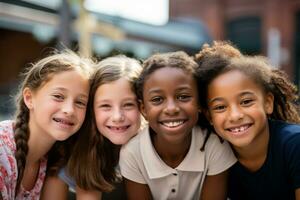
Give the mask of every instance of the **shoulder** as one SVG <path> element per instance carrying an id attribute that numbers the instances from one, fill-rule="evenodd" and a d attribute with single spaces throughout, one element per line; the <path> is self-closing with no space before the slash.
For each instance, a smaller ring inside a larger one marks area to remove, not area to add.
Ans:
<path id="1" fill-rule="evenodd" d="M 196 126 L 193 130 L 196 134 L 195 133 L 195 138 L 198 142 L 198 145 L 201 145 L 201 148 L 207 135 L 208 134 L 210 134 L 207 140 L 205 147 L 206 150 L 210 150 L 216 148 L 230 148 L 227 142 L 220 139 L 222 138 L 219 137 L 214 133 L 213 132 L 209 133 L 209 131 L 200 127 Z"/>
<path id="2" fill-rule="evenodd" d="M 11 135 L 13 136 L 13 128 L 14 122 L 11 120 L 4 120 L 6 121 L 1 121 L 0 124 L 0 136 Z"/>
<path id="3" fill-rule="evenodd" d="M 4 196 L 5 199 L 6 195 L 13 194 L 14 194 L 14 190 L 15 184 L 14 184 L 17 178 L 17 165 L 16 160 L 14 155 L 15 151 L 15 146 L 13 134 L 13 122 L 11 121 L 3 121 L 1 122 L 0 123 L 0 188 L 1 192 Z M 7 193 L 8 194 L 2 193 L 4 189 Z"/>
<path id="4" fill-rule="evenodd" d="M 0 148 L 5 148 L 12 152 L 15 151 L 14 131 L 13 128 L 13 121 L 9 120 L 5 121 L 1 121 L 0 124 Z"/>
<path id="5" fill-rule="evenodd" d="M 205 162 L 205 168 L 207 168 L 207 175 L 215 175 L 220 173 L 226 170 L 236 162 L 236 159 L 229 144 L 225 141 L 222 141 L 216 134 L 212 133 L 210 133 L 209 137 L 206 143 L 204 148 Z M 196 127 L 197 132 L 202 134 L 195 134 L 199 136 L 195 137 L 195 139 L 199 141 L 198 145 L 200 150 L 203 145 L 205 137 L 209 134 L 208 130 L 204 129 L 199 129 L 199 127 Z"/>
<path id="6" fill-rule="evenodd" d="M 298 166 L 300 166 L 300 126 L 297 124 L 292 124 L 280 121 L 271 120 L 270 122 L 269 120 L 270 132 L 270 143 L 269 145 L 272 150 L 272 152 L 277 152 L 276 154 L 274 153 L 274 155 L 280 156 L 288 163 L 297 163 Z"/>
<path id="7" fill-rule="evenodd" d="M 197 143 L 197 146 L 201 148 L 203 145 L 207 134 L 210 134 L 205 144 L 205 146 L 204 151 L 206 155 L 209 154 L 218 152 L 218 153 L 226 151 L 227 152 L 230 154 L 232 154 L 232 150 L 228 142 L 223 140 L 214 133 L 212 132 L 209 133 L 207 129 L 203 129 L 197 126 L 193 128 L 193 130 L 195 137 L 194 137 Z"/>
<path id="8" fill-rule="evenodd" d="M 286 143 L 291 144 L 299 144 L 300 146 L 300 125 L 298 124 L 294 124 L 288 123 L 281 121 L 274 120 L 270 120 L 269 122 L 270 130 L 271 137 L 274 137 L 276 141 L 277 140 L 278 140 L 280 144 L 285 145 Z"/>
<path id="9" fill-rule="evenodd" d="M 137 154 L 139 153 L 141 148 L 140 148 L 142 144 L 140 143 L 147 143 L 148 138 L 150 138 L 149 135 L 148 126 L 138 132 L 138 134 L 132 138 L 130 140 L 127 144 L 123 145 L 121 149 L 121 156 L 125 153 Z"/>

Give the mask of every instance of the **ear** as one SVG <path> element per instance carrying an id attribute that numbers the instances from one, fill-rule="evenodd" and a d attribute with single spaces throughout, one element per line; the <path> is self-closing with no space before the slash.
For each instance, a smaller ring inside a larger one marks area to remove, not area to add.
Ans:
<path id="1" fill-rule="evenodd" d="M 23 99 L 25 104 L 29 110 L 33 108 L 33 94 L 31 90 L 27 87 L 23 90 Z"/>
<path id="2" fill-rule="evenodd" d="M 265 106 L 264 104 L 266 114 L 270 115 L 271 114 L 273 113 L 274 105 L 274 95 L 270 92 L 268 92 L 265 96 Z"/>
<path id="3" fill-rule="evenodd" d="M 139 100 L 139 105 L 140 111 L 144 118 L 147 120 L 147 116 L 145 110 L 145 106 L 142 100 Z"/>

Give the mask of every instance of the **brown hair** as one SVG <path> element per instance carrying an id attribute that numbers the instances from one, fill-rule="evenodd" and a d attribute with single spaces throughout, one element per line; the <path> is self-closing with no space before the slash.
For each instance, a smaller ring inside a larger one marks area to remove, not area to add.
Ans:
<path id="1" fill-rule="evenodd" d="M 165 67 L 172 67 L 179 68 L 189 73 L 194 76 L 196 81 L 196 74 L 195 76 L 196 69 L 198 66 L 196 62 L 189 56 L 184 52 L 182 51 L 179 51 L 175 52 L 171 52 L 167 53 L 155 54 L 150 57 L 146 60 L 144 61 L 143 65 L 143 69 L 135 85 L 137 95 L 139 100 L 143 100 L 143 94 L 144 84 L 147 79 L 152 73 L 158 69 Z"/>
<path id="2" fill-rule="evenodd" d="M 272 67 L 266 58 L 259 56 L 243 56 L 238 50 L 228 43 L 222 42 L 216 42 L 211 46 L 207 46 L 196 55 L 195 58 L 199 65 L 197 72 L 198 82 L 202 87 L 199 91 L 199 98 L 201 107 L 208 110 L 207 99 L 207 88 L 211 81 L 221 74 L 225 73 L 232 70 L 239 70 L 260 85 L 263 91 L 267 93 L 269 92 L 274 95 L 274 111 L 269 117 L 272 119 L 283 120 L 289 122 L 299 123 L 300 122 L 298 101 L 297 90 L 294 84 L 290 82 L 286 74 L 282 70 Z"/>
<path id="3" fill-rule="evenodd" d="M 92 120 L 88 126 L 89 132 L 81 133 L 71 156 L 67 166 L 67 173 L 75 179 L 77 186 L 86 190 L 96 190 L 108 192 L 114 188 L 113 184 L 119 180 L 118 174 L 116 173 L 116 169 L 119 159 L 119 149 L 120 147 L 114 144 L 100 133 L 96 127 L 95 116 L 93 109 L 90 109 L 89 116 Z M 140 64 L 137 60 L 121 55 L 113 57 L 110 57 L 100 61 L 94 74 L 92 79 L 93 79 L 91 86 L 89 101 L 89 107 L 93 108 L 95 92 L 101 85 L 115 81 L 121 78 L 126 78 L 131 83 L 133 93 L 134 91 L 134 83 L 138 77 L 142 68 Z"/>
<path id="4" fill-rule="evenodd" d="M 90 60 L 81 58 L 75 53 L 70 50 L 66 50 L 61 52 L 55 52 L 51 55 L 47 57 L 42 59 L 33 65 L 23 74 L 24 78 L 19 88 L 19 92 L 16 96 L 16 101 L 17 109 L 15 115 L 15 124 L 14 128 L 15 134 L 16 151 L 15 156 L 17 162 L 18 174 L 16 188 L 16 193 L 18 192 L 22 178 L 23 178 L 24 170 L 26 163 L 26 158 L 28 151 L 28 141 L 30 133 L 29 124 L 28 126 L 30 114 L 29 110 L 25 104 L 23 97 L 23 91 L 26 87 L 33 91 L 37 91 L 54 76 L 62 72 L 74 70 L 78 70 L 89 78 L 89 73 L 91 70 L 91 64 Z M 74 136 L 65 141 L 61 142 L 56 142 L 50 150 L 48 154 L 48 166 L 53 169 L 58 169 L 54 166 L 59 164 L 57 163 L 62 163 L 66 159 L 67 149 L 68 151 L 67 144 L 73 141 Z"/>

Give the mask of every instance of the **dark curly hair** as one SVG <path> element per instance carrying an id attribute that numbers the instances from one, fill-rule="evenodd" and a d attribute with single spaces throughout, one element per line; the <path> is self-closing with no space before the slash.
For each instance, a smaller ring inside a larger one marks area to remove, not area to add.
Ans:
<path id="1" fill-rule="evenodd" d="M 224 42 L 215 42 L 212 46 L 206 45 L 195 57 L 195 61 L 199 64 L 199 68 L 197 70 L 198 84 L 202 86 L 201 91 L 199 89 L 199 96 L 201 108 L 208 109 L 207 100 L 208 85 L 218 76 L 229 71 L 236 70 L 240 71 L 250 78 L 261 87 L 263 91 L 267 93 L 269 92 L 273 94 L 274 98 L 274 108 L 273 113 L 268 117 L 270 118 L 294 123 L 298 123 L 300 122 L 297 89 L 294 84 L 290 82 L 287 75 L 282 70 L 274 68 L 265 57 L 259 56 L 245 56 L 240 53 L 239 50 L 228 43 Z"/>

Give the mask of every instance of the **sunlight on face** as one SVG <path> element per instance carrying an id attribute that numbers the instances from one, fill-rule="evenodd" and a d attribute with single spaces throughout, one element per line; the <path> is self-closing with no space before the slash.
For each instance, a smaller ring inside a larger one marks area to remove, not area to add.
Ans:
<path id="1" fill-rule="evenodd" d="M 131 85 L 127 79 L 123 78 L 118 79 L 118 80 L 108 83 L 99 86 L 95 94 L 94 109 L 96 121 L 96 125 L 100 133 L 110 140 L 112 143 L 120 145 L 127 143 L 130 138 L 137 134 L 141 121 L 141 116 L 138 108 L 137 99 L 135 94 L 132 90 Z"/>

